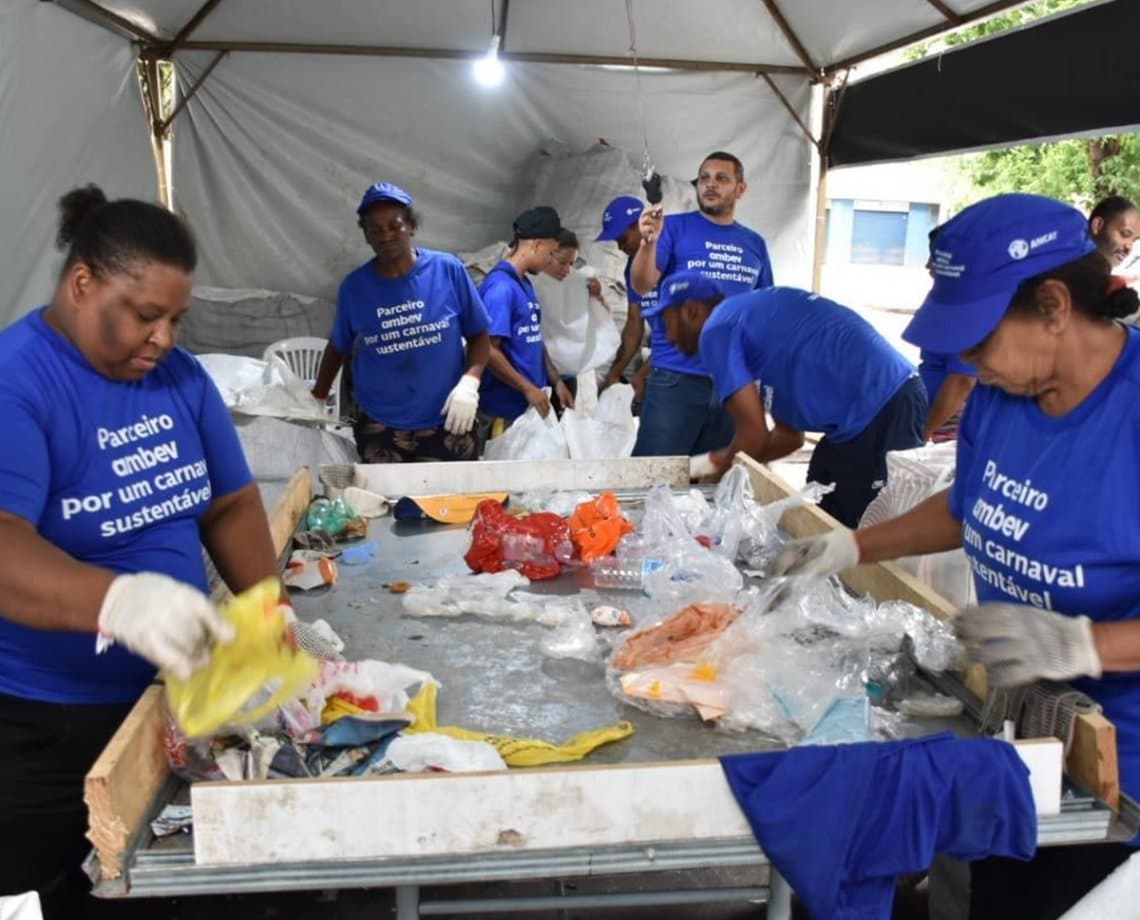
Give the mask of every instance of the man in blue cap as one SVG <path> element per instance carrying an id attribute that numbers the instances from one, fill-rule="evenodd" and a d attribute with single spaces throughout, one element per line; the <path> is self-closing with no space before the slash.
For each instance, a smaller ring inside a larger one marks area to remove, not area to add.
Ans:
<path id="1" fill-rule="evenodd" d="M 1083 216 L 1071 206 L 1035 195 L 1013 194 L 994 197 L 970 206 L 944 225 L 933 245 L 934 286 L 903 334 L 908 341 L 941 354 L 958 354 L 977 369 L 978 381 L 961 418 L 953 484 L 898 518 L 857 532 L 837 529 L 821 537 L 793 542 L 772 565 L 771 574 L 833 574 L 859 563 L 963 548 L 973 572 L 979 607 L 959 611 L 954 622 L 973 659 L 985 665 L 990 686 L 1021 686 L 1037 680 L 1068 681 L 1095 700 L 1115 727 L 1121 791 L 1140 797 L 1140 509 L 1134 485 L 1140 452 L 1140 332 L 1120 323 L 1140 302 L 1096 249 Z M 1025 866 L 989 860 L 971 865 L 971 918 L 1014 917 L 1038 920 L 1057 918 L 1140 844 L 1136 837 L 1128 845 L 1046 848 Z"/>
<path id="2" fill-rule="evenodd" d="M 659 315 L 668 340 L 684 355 L 698 355 L 711 372 L 717 398 L 724 405 L 736 429 L 730 444 L 690 460 L 691 474 L 725 472 L 738 450 L 763 463 L 783 457 L 801 447 L 805 430 L 825 433 L 809 460 L 807 480 L 836 485 L 820 506 L 852 528 L 886 480 L 886 452 L 920 446 L 927 405 L 925 391 L 912 366 L 885 341 L 873 327 L 851 310 L 816 294 L 791 288 L 776 287 L 725 298 L 720 284 L 699 272 L 682 270 L 661 283 L 657 305 L 642 314 Z M 774 417 L 774 428 L 767 424 L 766 409 Z"/>
<path id="3" fill-rule="evenodd" d="M 340 285 L 332 330 L 312 393 L 322 402 L 345 359 L 351 356 L 353 391 L 361 412 L 353 430 L 360 457 L 367 463 L 419 460 L 477 460 L 481 447 L 475 423 L 479 400 L 479 384 L 490 353 L 487 312 L 462 263 L 454 255 L 413 247 L 412 240 L 419 223 L 410 194 L 386 181 L 367 188 L 357 208 L 358 224 L 375 256 L 349 274 Z"/>
<path id="4" fill-rule="evenodd" d="M 656 301 L 656 289 L 643 297 L 633 287 L 630 276 L 630 268 L 633 257 L 639 249 L 642 240 L 638 221 L 644 209 L 642 202 L 636 197 L 624 195 L 612 199 L 603 212 L 601 232 L 595 238 L 595 242 L 614 242 L 627 258 L 624 274 L 627 294 L 628 311 L 621 335 L 621 344 L 599 389 L 601 391 L 621 381 L 627 367 L 640 351 L 644 338 L 645 321 L 642 316 L 641 307 L 643 302 L 651 304 Z M 644 398 L 645 380 L 649 369 L 648 365 L 643 365 L 631 380 L 638 401 Z"/>
<path id="5" fill-rule="evenodd" d="M 665 217 L 659 205 L 644 210 L 639 219 L 641 241 L 629 267 L 633 290 L 644 296 L 657 289 L 660 279 L 679 271 L 696 271 L 718 283 L 726 297 L 773 285 L 772 270 L 765 241 L 758 233 L 735 220 L 735 206 L 747 190 L 742 162 L 729 152 L 716 151 L 704 158 L 695 181 L 699 209 Z M 671 345 L 659 322 L 650 321 L 652 358 L 635 455 L 701 454 L 731 438 L 731 421 L 720 407 L 709 376 L 710 369 L 697 354 L 684 355 Z"/>

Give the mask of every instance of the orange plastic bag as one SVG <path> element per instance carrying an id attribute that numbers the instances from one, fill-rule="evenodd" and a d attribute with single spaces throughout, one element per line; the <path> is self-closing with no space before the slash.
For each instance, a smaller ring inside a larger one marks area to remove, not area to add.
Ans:
<path id="1" fill-rule="evenodd" d="M 587 562 L 611 554 L 623 535 L 631 532 L 635 529 L 631 522 L 622 515 L 616 496 L 610 492 L 604 492 L 596 499 L 581 504 L 576 507 L 570 519 L 571 540 L 581 560 Z"/>

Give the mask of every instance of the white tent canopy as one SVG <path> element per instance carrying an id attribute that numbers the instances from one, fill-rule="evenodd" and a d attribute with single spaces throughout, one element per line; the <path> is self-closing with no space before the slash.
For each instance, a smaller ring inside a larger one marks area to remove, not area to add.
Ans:
<path id="1" fill-rule="evenodd" d="M 364 186 L 381 178 L 400 183 L 415 197 L 425 220 L 420 243 L 452 250 L 472 249 L 507 235 L 510 218 L 528 201 L 527 164 L 551 144 L 582 152 L 600 137 L 638 157 L 644 140 L 624 0 L 530 1 L 479 0 L 205 0 L 10 0 L 0 13 L 0 117 L 4 117 L 3 212 L 0 217 L 0 269 L 8 282 L 0 299 L 0 323 L 21 314 L 49 297 L 54 200 L 80 182 L 97 181 L 111 194 L 154 198 L 155 174 L 133 66 L 138 53 L 174 59 L 185 104 L 173 125 L 175 205 L 192 220 L 203 252 L 198 281 L 211 285 L 266 288 L 329 296 L 343 273 L 366 256 L 352 210 Z M 636 38 L 641 63 L 669 69 L 641 71 L 648 141 L 659 171 L 687 178 L 712 149 L 729 149 L 744 161 L 750 187 L 737 215 L 768 238 L 779 281 L 807 285 L 813 229 L 809 210 L 813 145 L 802 128 L 810 120 L 811 86 L 864 56 L 1009 5 L 978 0 L 704 0 L 634 0 Z M 498 91 L 479 88 L 470 80 L 469 61 L 487 50 L 493 29 L 501 34 L 509 79 Z"/>

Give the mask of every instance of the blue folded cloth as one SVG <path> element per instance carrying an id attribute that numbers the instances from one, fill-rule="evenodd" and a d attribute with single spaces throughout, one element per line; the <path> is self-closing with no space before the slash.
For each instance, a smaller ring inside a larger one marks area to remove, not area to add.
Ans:
<path id="1" fill-rule="evenodd" d="M 730 755 L 720 758 L 726 777 L 764 852 L 808 908 L 814 920 L 889 920 L 896 877 L 928 868 L 936 852 L 971 860 L 993 855 L 1029 860 L 1036 850 L 1037 822 L 1027 769 L 1011 744 L 989 739 L 957 739 L 946 733 L 920 739 L 895 742 L 801 747 L 784 752 Z"/>

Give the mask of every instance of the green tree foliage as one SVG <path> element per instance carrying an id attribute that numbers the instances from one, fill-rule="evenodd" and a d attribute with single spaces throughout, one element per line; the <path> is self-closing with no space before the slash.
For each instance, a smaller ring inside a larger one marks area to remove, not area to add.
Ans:
<path id="1" fill-rule="evenodd" d="M 972 198 L 1013 191 L 1037 193 L 1089 207 L 1105 197 L 1117 194 L 1140 200 L 1140 135 L 1127 134 L 1075 139 L 1014 147 L 963 157 L 960 166 L 977 193 Z M 1086 4 L 1090 0 L 1038 0 L 982 22 L 949 33 L 937 41 L 918 46 L 906 54 L 911 60 L 1024 25 L 1034 20 Z"/>

